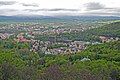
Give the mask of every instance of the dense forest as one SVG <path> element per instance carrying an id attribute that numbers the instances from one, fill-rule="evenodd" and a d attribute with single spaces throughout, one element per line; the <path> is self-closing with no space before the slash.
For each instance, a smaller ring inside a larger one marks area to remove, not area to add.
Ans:
<path id="1" fill-rule="evenodd" d="M 111 42 L 107 43 L 98 44 L 94 45 L 89 45 L 86 50 L 83 51 L 75 54 L 62 54 L 58 55 L 46 54 L 41 54 L 39 51 L 38 53 L 30 52 L 29 49 L 28 43 L 15 43 L 15 42 L 11 40 L 7 40 L 3 41 L 1 39 L 0 44 L 0 80 L 120 80 L 120 41 Z"/>

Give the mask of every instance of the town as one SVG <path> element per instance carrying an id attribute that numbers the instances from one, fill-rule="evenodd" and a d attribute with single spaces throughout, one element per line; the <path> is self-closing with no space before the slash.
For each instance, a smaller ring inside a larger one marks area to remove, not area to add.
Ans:
<path id="1" fill-rule="evenodd" d="M 18 42 L 25 43 L 29 43 L 30 48 L 29 50 L 33 52 L 40 52 L 44 54 L 70 54 L 80 52 L 83 50 L 85 50 L 89 44 L 93 44 L 92 45 L 96 44 L 100 44 L 106 42 L 114 41 L 118 41 L 120 39 L 117 37 L 108 37 L 103 35 L 99 36 L 99 38 L 100 42 L 96 41 L 97 42 L 93 41 L 92 42 L 88 41 L 72 40 L 71 40 L 66 37 L 58 36 L 57 35 L 61 34 L 70 33 L 68 34 L 75 33 L 83 32 L 83 31 L 95 28 L 97 27 L 93 25 L 90 26 L 86 24 L 81 23 L 77 24 L 77 27 L 72 27 L 66 23 L 60 22 L 58 23 L 49 23 L 45 24 L 33 23 L 26 23 L 6 24 L 2 25 L 0 28 L 1 33 L 0 34 L 0 39 L 3 40 L 11 38 L 12 39 L 17 43 Z M 37 37 L 42 36 L 42 37 L 44 38 L 42 39 Z M 44 35 L 45 36 L 47 35 L 47 40 L 46 37 L 43 37 Z M 69 27 L 64 27 L 67 25 Z M 75 23 L 74 26 L 76 26 Z"/>

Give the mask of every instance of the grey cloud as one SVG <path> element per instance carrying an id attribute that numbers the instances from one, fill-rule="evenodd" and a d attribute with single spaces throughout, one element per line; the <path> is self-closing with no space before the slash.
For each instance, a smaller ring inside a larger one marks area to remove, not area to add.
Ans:
<path id="1" fill-rule="evenodd" d="M 18 2 L 14 1 L 0 1 L 0 6 L 7 5 L 12 5 Z"/>
<path id="2" fill-rule="evenodd" d="M 30 4 L 20 3 L 24 6 L 30 6 L 35 7 L 39 7 L 39 5 L 34 3 L 35 4 Z"/>
<path id="3" fill-rule="evenodd" d="M 48 9 L 48 11 L 79 11 L 76 9 L 68 9 L 60 8 L 56 8 L 54 9 Z"/>
<path id="4" fill-rule="evenodd" d="M 19 11 L 15 9 L 0 9 L 0 15 L 1 15 L 10 14 L 8 13 Z"/>
<path id="5" fill-rule="evenodd" d="M 24 11 L 34 12 L 43 11 L 47 11 L 44 9 L 26 9 L 22 11 Z"/>
<path id="6" fill-rule="evenodd" d="M 120 16 L 120 13 L 116 12 L 87 12 L 89 13 L 84 13 L 84 15 L 88 15 L 97 16 Z"/>
<path id="7" fill-rule="evenodd" d="M 17 11 L 19 10 L 13 9 L 0 9 L 1 14 L 3 12 L 10 12 Z"/>
<path id="8" fill-rule="evenodd" d="M 25 9 L 24 11 L 36 12 L 41 11 L 80 11 L 77 9 L 69 9 L 59 8 L 55 8 L 53 9 Z"/>
<path id="9" fill-rule="evenodd" d="M 94 2 L 90 2 L 90 3 L 85 4 L 86 9 L 89 10 L 97 10 L 105 8 L 106 7 L 102 4 Z"/>
<path id="10" fill-rule="evenodd" d="M 87 13 L 86 11 L 85 15 L 114 15 L 118 16 L 119 15 L 120 17 L 120 8 L 119 7 L 115 8 L 104 7 L 106 6 L 104 5 L 99 3 L 93 2 L 92 2 L 85 4 L 85 5 Z"/>
<path id="11" fill-rule="evenodd" d="M 120 8 L 104 8 L 108 11 L 111 11 L 120 13 Z"/>
<path id="12" fill-rule="evenodd" d="M 106 8 L 108 7 L 102 9 L 98 12 L 102 12 L 111 13 L 116 14 L 114 13 L 119 14 L 120 12 L 120 8 Z"/>
<path id="13" fill-rule="evenodd" d="M 105 7 L 105 5 L 98 3 L 94 2 L 90 2 L 90 3 L 85 4 L 86 10 L 89 11 L 96 10 L 107 11 L 111 11 L 120 12 L 120 8 L 113 8 Z"/>

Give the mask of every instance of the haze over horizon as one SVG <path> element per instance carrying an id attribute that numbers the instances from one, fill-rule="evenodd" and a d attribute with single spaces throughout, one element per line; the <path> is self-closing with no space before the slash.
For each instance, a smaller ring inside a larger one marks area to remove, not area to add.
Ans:
<path id="1" fill-rule="evenodd" d="M 18 15 L 23 16 L 32 16 L 36 15 L 51 16 L 60 16 L 64 15 L 73 16 L 81 16 L 83 15 L 88 16 L 86 15 L 95 16 L 120 16 L 120 1 L 118 0 L 75 0 L 77 1 L 73 0 L 0 0 L 0 16 L 14 16 Z"/>

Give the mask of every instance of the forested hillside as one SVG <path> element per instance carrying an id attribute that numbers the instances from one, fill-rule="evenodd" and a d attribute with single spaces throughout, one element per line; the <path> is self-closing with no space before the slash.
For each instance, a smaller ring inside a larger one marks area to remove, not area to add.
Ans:
<path id="1" fill-rule="evenodd" d="M 119 33 L 120 35 L 120 22 L 118 21 L 119 22 L 115 22 L 104 25 L 98 28 L 90 29 L 82 32 L 76 33 L 70 33 L 60 34 L 59 36 L 67 37 L 68 39 L 75 40 L 91 41 L 99 41 L 99 36 L 103 35 L 101 36 L 115 37 L 120 37 Z"/>
<path id="2" fill-rule="evenodd" d="M 0 80 L 120 80 L 120 41 L 118 41 L 106 43 L 101 44 L 93 45 L 88 46 L 86 50 L 83 51 L 76 54 L 69 54 L 51 55 L 47 55 L 39 53 L 34 53 L 29 51 L 28 48 L 30 47 L 26 46 L 29 44 L 23 44 L 15 43 L 11 41 L 5 41 L 3 44 L 3 41 L 0 45 Z M 12 45 L 14 44 L 15 46 Z"/>

